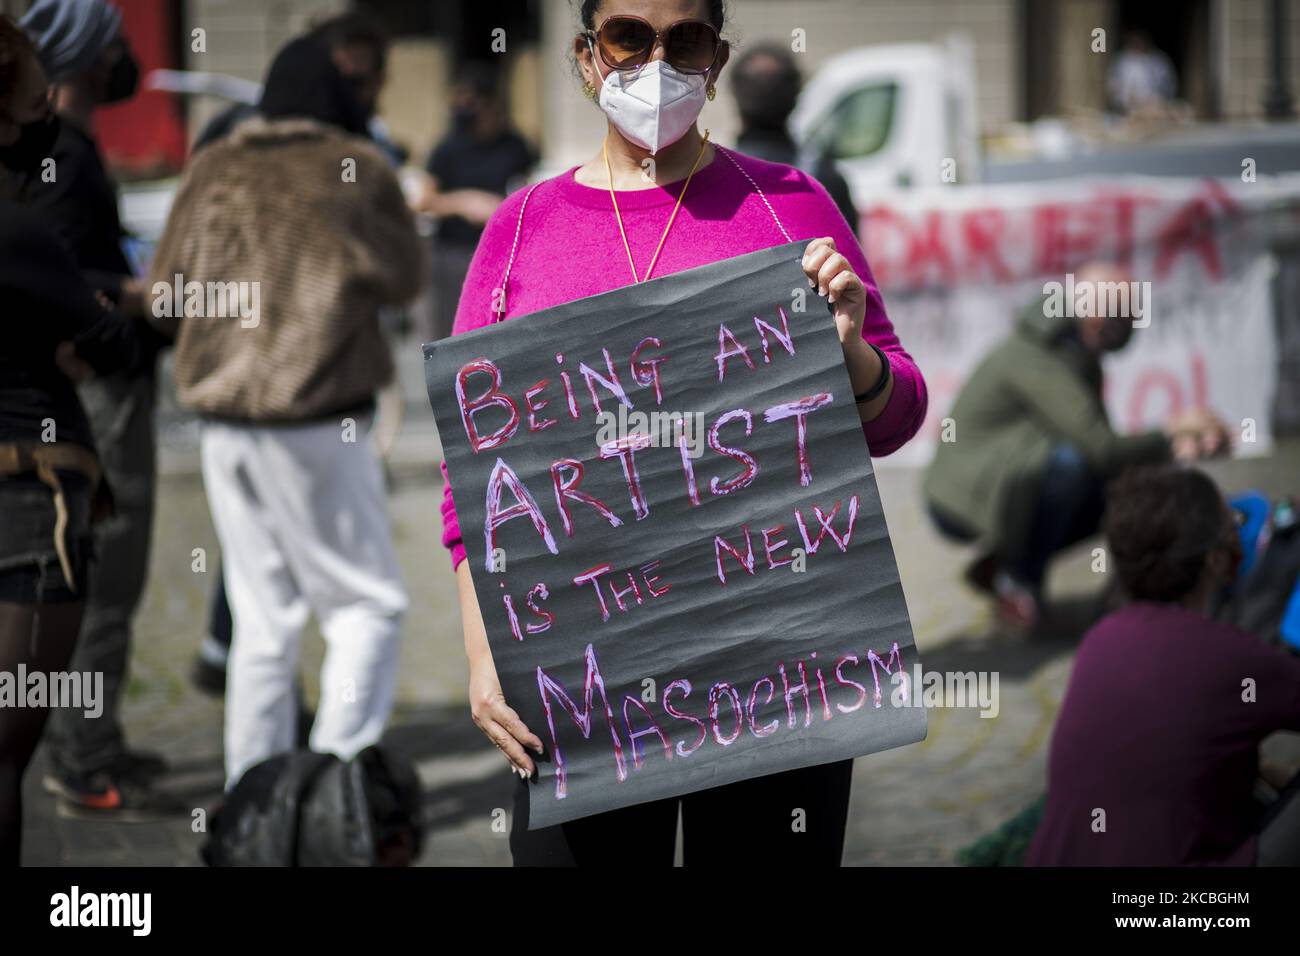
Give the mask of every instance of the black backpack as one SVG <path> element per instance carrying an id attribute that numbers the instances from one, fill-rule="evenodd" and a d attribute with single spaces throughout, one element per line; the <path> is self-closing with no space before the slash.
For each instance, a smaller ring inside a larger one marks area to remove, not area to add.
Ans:
<path id="1" fill-rule="evenodd" d="M 208 866 L 407 866 L 418 857 L 423 841 L 419 780 L 411 763 L 377 747 L 369 747 L 349 761 L 305 750 L 278 755 L 249 768 L 212 817 L 208 837 L 200 852 Z"/>

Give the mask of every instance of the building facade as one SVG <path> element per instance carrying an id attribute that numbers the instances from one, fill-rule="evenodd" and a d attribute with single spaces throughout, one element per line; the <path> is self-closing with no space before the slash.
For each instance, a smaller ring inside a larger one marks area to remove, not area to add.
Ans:
<path id="1" fill-rule="evenodd" d="M 965 38 L 973 51 L 979 128 L 986 133 L 1044 116 L 1100 112 L 1106 107 L 1105 79 L 1109 58 L 1129 30 L 1142 29 L 1170 58 L 1178 75 L 1178 94 L 1199 120 L 1248 120 L 1265 118 L 1270 101 L 1282 114 L 1300 92 L 1300 0 L 732 0 L 726 33 L 736 50 L 763 39 L 796 44 L 810 73 L 829 56 L 864 45 L 942 41 L 955 34 Z M 274 52 L 291 36 L 351 5 L 370 12 L 394 32 L 389 85 L 381 105 L 383 116 L 415 158 L 423 157 L 446 125 L 445 93 L 461 61 L 472 59 L 499 63 L 516 126 L 539 144 L 550 168 L 584 160 L 602 130 L 602 117 L 581 94 L 571 57 L 579 4 L 570 0 L 519 0 L 490 6 L 467 0 L 144 0 L 117 0 L 165 16 L 179 63 L 185 67 L 260 81 Z M 720 98 L 706 109 L 706 120 L 716 140 L 728 142 L 737 128 L 724 75 Z M 191 136 L 222 105 L 211 98 L 193 97 L 182 105 Z M 29 0 L 0 0 L 0 9 L 20 16 Z M 1097 30 L 1104 31 L 1105 53 L 1096 51 Z"/>

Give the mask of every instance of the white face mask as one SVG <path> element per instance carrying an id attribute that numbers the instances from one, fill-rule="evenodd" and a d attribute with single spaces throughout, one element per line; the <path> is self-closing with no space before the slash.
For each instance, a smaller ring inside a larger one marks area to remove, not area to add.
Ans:
<path id="1" fill-rule="evenodd" d="M 622 72 L 614 70 L 604 77 L 599 97 L 600 107 L 625 138 L 653 154 L 680 139 L 696 121 L 706 100 L 706 74 L 682 74 L 662 60 L 653 60 L 638 70 Z"/>

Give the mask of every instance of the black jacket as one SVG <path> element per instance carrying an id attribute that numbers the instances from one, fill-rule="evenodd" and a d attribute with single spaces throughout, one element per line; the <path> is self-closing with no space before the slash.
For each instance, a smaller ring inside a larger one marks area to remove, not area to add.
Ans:
<path id="1" fill-rule="evenodd" d="M 63 120 L 51 154 L 55 175 L 52 182 L 45 182 L 39 173 L 29 175 L 21 188 L 25 204 L 39 212 L 47 227 L 57 234 L 92 287 L 115 299 L 122 280 L 132 274 L 121 245 L 124 232 L 119 216 L 116 189 L 106 170 L 94 139 L 70 121 Z"/>
<path id="2" fill-rule="evenodd" d="M 0 341 L 0 442 L 41 440 L 47 436 L 47 421 L 53 421 L 55 440 L 94 447 L 91 433 L 73 383 L 55 366 L 55 349 L 61 341 L 73 341 L 78 356 L 101 375 L 131 367 L 137 362 L 139 347 L 137 325 L 100 306 L 61 241 L 44 225 L 41 213 L 16 203 L 0 200 L 0 321 L 5 326 Z"/>
<path id="3" fill-rule="evenodd" d="M 735 147 L 741 152 L 769 162 L 777 162 L 802 168 L 825 188 L 856 236 L 858 232 L 859 216 L 853 201 L 849 186 L 830 158 L 824 154 L 802 156 L 797 146 L 786 132 L 755 129 L 742 130 Z"/>

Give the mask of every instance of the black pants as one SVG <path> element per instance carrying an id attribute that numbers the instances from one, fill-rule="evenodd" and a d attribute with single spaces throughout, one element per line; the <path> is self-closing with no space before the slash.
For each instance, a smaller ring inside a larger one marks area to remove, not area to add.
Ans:
<path id="1" fill-rule="evenodd" d="M 853 762 L 849 760 L 770 775 L 673 798 L 624 808 L 528 832 L 527 787 L 537 785 L 520 781 L 515 794 L 514 822 L 509 842 L 515 866 L 598 866 L 635 862 L 640 866 L 669 867 L 673 866 L 679 807 L 682 821 L 684 866 L 727 865 L 740 874 L 744 867 L 774 863 L 831 867 L 840 866 L 847 822 Z"/>
<path id="2" fill-rule="evenodd" d="M 1032 516 L 1027 524 L 1028 536 L 1024 542 L 1006 542 L 1013 554 L 998 554 L 1003 566 L 1020 582 L 1037 591 L 1041 589 L 1051 559 L 1059 552 L 1099 532 L 1105 506 L 1105 477 L 1093 471 L 1076 447 L 1061 443 L 1052 450 L 1043 473 L 1038 500 L 1032 503 Z M 965 543 L 977 541 L 979 535 L 953 516 L 941 513 L 931 505 L 931 517 L 938 530 L 947 538 Z"/>
<path id="3" fill-rule="evenodd" d="M 48 733 L 51 760 L 59 771 L 89 775 L 110 767 L 126 748 L 119 713 L 128 673 L 133 618 L 146 582 L 155 498 L 154 374 L 148 373 L 132 376 L 119 375 L 93 379 L 80 389 L 107 480 L 114 495 L 116 513 L 96 528 L 97 564 L 86 599 L 81 631 L 70 669 L 104 674 L 103 713 L 96 719 L 87 718 L 81 709 L 56 709 L 50 717 Z"/>

